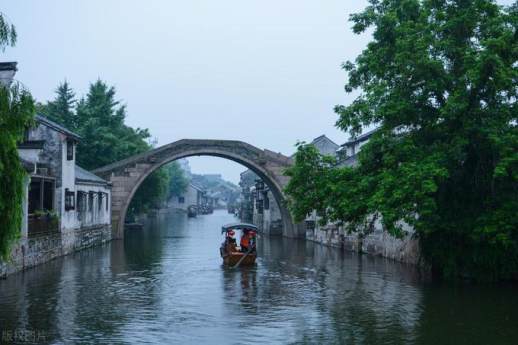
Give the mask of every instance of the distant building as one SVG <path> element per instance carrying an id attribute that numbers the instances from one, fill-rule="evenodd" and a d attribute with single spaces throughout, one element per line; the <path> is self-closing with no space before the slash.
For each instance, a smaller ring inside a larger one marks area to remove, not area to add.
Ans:
<path id="1" fill-rule="evenodd" d="M 370 138 L 378 129 L 373 129 L 355 138 L 350 140 L 342 145 L 340 147 L 337 151 L 337 155 L 339 160 L 339 164 L 343 166 L 355 166 L 357 163 L 357 155 L 361 149 L 361 147 L 367 143 Z"/>
<path id="2" fill-rule="evenodd" d="M 223 180 L 223 178 L 221 174 L 203 174 L 203 177 L 209 182 L 217 182 Z"/>
<path id="3" fill-rule="evenodd" d="M 178 196 L 174 196 L 169 200 L 168 205 L 169 208 L 187 211 L 188 207 L 193 205 L 199 207 L 209 203 L 208 198 L 205 191 L 200 187 L 190 182 L 186 189 L 182 194 Z"/>
<path id="4" fill-rule="evenodd" d="M 258 180 L 253 188 L 251 192 L 253 200 L 253 224 L 255 224 L 264 232 L 269 235 L 282 235 L 282 219 L 279 206 L 273 194 L 269 188 L 262 180 Z"/>
<path id="5" fill-rule="evenodd" d="M 248 169 L 240 174 L 240 180 L 239 184 L 241 188 L 241 201 L 239 207 L 239 216 L 242 222 L 253 223 L 254 209 L 254 205 L 253 192 L 255 185 L 256 181 L 260 180 L 258 176 L 252 171 Z"/>
<path id="6" fill-rule="evenodd" d="M 233 208 L 240 193 L 239 187 L 232 183 L 223 179 L 222 175 L 218 174 L 193 174 L 191 182 L 196 185 L 202 187 L 207 193 L 207 195 L 214 199 L 214 208 Z"/>
<path id="7" fill-rule="evenodd" d="M 186 158 L 176 160 L 180 167 L 183 171 L 185 175 L 188 179 L 191 179 L 192 174 L 189 162 Z"/>
<path id="8" fill-rule="evenodd" d="M 328 155 L 335 156 L 337 151 L 338 150 L 340 146 L 330 139 L 325 135 L 322 135 L 312 140 L 311 144 L 315 146 L 320 153 L 324 155 Z"/>
<path id="9" fill-rule="evenodd" d="M 240 217 L 243 222 L 252 222 L 266 233 L 272 235 L 282 235 L 282 220 L 279 206 L 273 194 L 267 185 L 251 170 L 245 170 L 240 176 L 241 195 L 240 212 Z M 340 146 L 326 136 L 322 135 L 312 140 L 310 144 L 314 145 L 321 154 L 335 156 Z"/>
<path id="10" fill-rule="evenodd" d="M 278 204 L 269 187 L 251 170 L 247 170 L 240 174 L 241 197 L 241 201 L 239 205 L 239 214 L 241 221 L 253 223 L 257 226 L 264 232 L 270 235 L 282 235 L 282 220 Z"/>

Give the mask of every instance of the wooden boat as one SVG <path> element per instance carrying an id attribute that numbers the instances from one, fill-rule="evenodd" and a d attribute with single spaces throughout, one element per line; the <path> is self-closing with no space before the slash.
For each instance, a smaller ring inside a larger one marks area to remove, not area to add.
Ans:
<path id="1" fill-rule="evenodd" d="M 258 228 L 254 224 L 238 223 L 231 223 L 222 227 L 222 234 L 225 234 L 225 239 L 220 248 L 220 254 L 223 260 L 223 263 L 231 267 L 235 267 L 239 265 L 254 265 L 257 256 L 256 251 L 256 246 L 255 235 L 258 231 Z M 253 237 L 252 244 L 247 252 L 243 252 L 237 245 L 235 238 L 233 238 L 235 231 L 241 231 L 241 236 L 249 235 Z"/>
<path id="2" fill-rule="evenodd" d="M 246 255 L 247 254 L 240 252 L 231 252 L 228 254 L 223 256 L 223 263 L 226 265 L 233 267 L 235 266 L 241 261 L 240 265 L 243 266 L 249 266 L 255 264 L 256 259 L 256 255 L 257 254 L 253 253 L 248 254 L 245 258 L 242 257 Z"/>

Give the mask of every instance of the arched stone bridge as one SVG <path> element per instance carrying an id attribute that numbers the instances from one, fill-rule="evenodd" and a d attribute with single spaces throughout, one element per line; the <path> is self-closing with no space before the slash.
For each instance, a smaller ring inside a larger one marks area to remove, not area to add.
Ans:
<path id="1" fill-rule="evenodd" d="M 286 205 L 283 189 L 290 178 L 283 175 L 283 170 L 292 163 L 290 158 L 279 153 L 267 150 L 262 150 L 244 142 L 228 140 L 205 140 L 183 139 L 128 158 L 97 169 L 93 172 L 112 183 L 112 229 L 115 238 L 123 238 L 124 221 L 129 204 L 135 192 L 148 175 L 160 167 L 174 160 L 191 156 L 213 156 L 225 158 L 241 164 L 252 170 L 268 185 L 279 205 L 283 221 L 283 235 L 289 237 L 299 237 L 303 236 L 304 227 L 294 224 Z"/>

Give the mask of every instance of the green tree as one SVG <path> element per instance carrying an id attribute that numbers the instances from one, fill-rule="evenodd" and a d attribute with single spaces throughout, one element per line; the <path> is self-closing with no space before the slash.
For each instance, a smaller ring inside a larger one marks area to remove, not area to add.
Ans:
<path id="1" fill-rule="evenodd" d="M 148 176 L 143 182 L 135 194 L 129 206 L 129 215 L 132 216 L 143 213 L 153 208 L 157 208 L 161 207 L 163 203 L 173 196 L 178 196 L 185 192 L 188 185 L 189 181 L 178 163 L 175 161 L 160 168 Z"/>
<path id="2" fill-rule="evenodd" d="M 34 100 L 28 91 L 22 88 L 17 84 L 7 85 L 0 83 L 0 187 L 2 191 L 0 195 L 0 238 L 0 257 L 4 259 L 8 258 L 11 246 L 20 235 L 23 211 L 22 207 L 24 196 L 24 182 L 26 175 L 19 158 L 17 148 L 17 144 L 22 140 L 25 129 L 31 125 L 35 111 Z M 17 35 L 14 26 L 4 19 L 4 15 L 0 12 L 0 50 L 4 50 L 6 46 L 15 44 Z"/>
<path id="3" fill-rule="evenodd" d="M 141 184 L 133 197 L 129 206 L 129 212 L 130 217 L 135 215 L 144 213 L 152 209 L 160 208 L 162 203 L 166 200 L 168 196 L 170 179 L 169 172 L 166 167 L 161 167 L 149 175 Z"/>
<path id="4" fill-rule="evenodd" d="M 6 46 L 14 46 L 16 42 L 17 38 L 17 33 L 15 28 L 13 24 L 8 22 L 5 18 L 5 15 L 0 11 L 0 50 L 5 51 Z"/>
<path id="5" fill-rule="evenodd" d="M 328 198 L 329 188 L 332 185 L 329 180 L 332 168 L 336 165 L 335 157 L 324 156 L 319 153 L 315 146 L 302 142 L 297 144 L 297 151 L 295 157 L 295 164 L 286 171 L 286 175 L 290 177 L 290 181 L 286 187 L 285 191 L 289 197 L 288 202 L 291 211 L 296 221 L 300 222 L 304 220 L 308 214 L 315 210 L 318 214 L 323 216 L 321 222 L 325 224 L 328 220 L 326 209 L 327 210 L 329 202 Z"/>
<path id="6" fill-rule="evenodd" d="M 75 107 L 76 102 L 75 98 L 75 94 L 69 85 L 67 81 L 65 81 L 59 85 L 56 90 L 56 96 L 54 100 L 49 102 L 45 105 L 37 107 L 39 112 L 40 112 L 51 120 L 61 124 L 65 127 L 73 131 L 77 130 Z"/>
<path id="7" fill-rule="evenodd" d="M 373 40 L 355 61 L 343 64 L 349 76 L 345 89 L 359 95 L 350 105 L 335 107 L 339 116 L 338 127 L 355 135 L 368 126 L 377 125 L 379 129 L 360 153 L 358 167 L 332 169 L 325 173 L 328 193 L 323 211 L 330 220 L 343 221 L 350 231 L 357 231 L 359 225 L 368 225 L 374 217 L 379 217 L 388 231 L 396 236 L 403 235 L 402 220 L 415 228 L 425 258 L 434 268 L 447 277 L 467 276 L 479 279 L 505 279 L 518 272 L 518 184 L 518 143 L 517 114 L 518 6 L 502 7 L 489 0 L 466 1 L 454 0 L 371 0 L 370 5 L 362 12 L 351 17 L 355 34 L 373 28 Z M 308 178 L 302 187 L 310 191 L 319 184 Z M 296 166 L 304 165 L 305 159 L 300 147 Z M 292 200 L 292 205 L 300 205 L 306 198 Z M 295 175 L 301 173 L 296 167 L 288 171 Z"/>
<path id="8" fill-rule="evenodd" d="M 116 100 L 116 90 L 99 79 L 95 83 L 91 84 L 87 96 L 76 102 L 74 93 L 66 81 L 58 86 L 55 99 L 39 107 L 40 111 L 54 121 L 78 133 L 83 138 L 78 146 L 77 157 L 77 164 L 87 169 L 91 170 L 148 150 L 152 147 L 146 141 L 150 136 L 147 129 L 133 129 L 125 124 L 126 108 Z M 169 189 L 169 172 L 165 169 L 159 169 L 146 179 L 135 194 L 130 205 L 130 214 L 136 214 L 145 212 L 151 208 L 158 207 L 167 196 Z"/>
<path id="9" fill-rule="evenodd" d="M 151 136 L 147 129 L 134 129 L 124 124 L 127 109 L 115 99 L 115 87 L 111 87 L 99 80 L 90 85 L 88 95 L 77 103 L 76 120 L 77 125 L 76 130 L 82 139 L 78 147 L 77 163 L 87 169 L 94 169 L 114 162 L 135 154 L 149 150 L 150 146 L 145 140 Z"/>
<path id="10" fill-rule="evenodd" d="M 168 197 L 179 196 L 183 194 L 186 190 L 189 183 L 189 180 L 180 166 L 178 162 L 174 161 L 167 166 L 170 181 L 169 184 L 169 192 Z"/>

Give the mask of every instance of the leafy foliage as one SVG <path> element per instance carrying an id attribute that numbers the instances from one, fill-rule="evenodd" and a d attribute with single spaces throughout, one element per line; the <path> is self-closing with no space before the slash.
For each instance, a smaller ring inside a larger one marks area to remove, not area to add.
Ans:
<path id="1" fill-rule="evenodd" d="M 124 124 L 127 108 L 115 99 L 116 90 L 98 79 L 95 83 L 91 84 L 88 94 L 78 102 L 76 112 L 76 127 L 72 128 L 83 138 L 78 147 L 78 164 L 87 169 L 94 169 L 114 162 L 135 154 L 147 151 L 151 147 L 145 140 L 151 136 L 147 129 L 134 129 Z"/>
<path id="2" fill-rule="evenodd" d="M 354 32 L 361 33 L 373 27 L 373 40 L 354 62 L 348 62 L 343 65 L 349 76 L 345 91 L 360 94 L 350 105 L 335 107 L 339 117 L 337 126 L 355 136 L 366 127 L 374 125 L 379 128 L 359 154 L 357 167 L 332 168 L 316 164 L 323 159 L 304 146 L 299 146 L 295 166 L 287 172 L 293 177 L 287 190 L 291 197 L 292 208 L 299 217 L 313 208 L 320 209 L 326 219 L 344 222 L 350 231 L 357 231 L 378 216 L 387 230 L 398 237 L 403 233 L 402 223 L 412 225 L 420 239 L 423 254 L 431 265 L 447 277 L 465 276 L 493 280 L 507 278 L 518 272 L 518 172 L 518 112 L 516 107 L 518 70 L 518 5 L 503 8 L 488 0 L 467 1 L 423 0 L 371 0 L 370 5 L 362 12 L 351 17 Z M 314 200 L 318 188 L 324 188 L 323 205 Z"/>
<path id="3" fill-rule="evenodd" d="M 86 169 L 91 170 L 148 150 L 152 147 L 146 141 L 150 136 L 148 129 L 133 129 L 124 123 L 126 116 L 126 107 L 116 100 L 116 90 L 99 79 L 95 83 L 91 84 L 87 95 L 76 102 L 74 92 L 66 81 L 58 86 L 55 99 L 39 107 L 41 112 L 52 120 L 57 122 L 80 135 L 82 139 L 78 145 L 77 154 L 77 164 Z M 150 208 L 157 207 L 167 195 L 169 184 L 169 176 L 167 170 L 161 169 L 152 174 L 145 180 L 136 193 L 132 201 L 131 210 L 136 213 L 144 212 Z"/>
<path id="4" fill-rule="evenodd" d="M 317 149 L 312 145 L 308 145 L 303 142 L 301 142 L 296 145 L 298 149 L 295 158 L 295 164 L 286 171 L 286 175 L 290 177 L 290 181 L 285 190 L 290 197 L 288 201 L 292 214 L 297 222 L 303 221 L 311 211 L 316 210 L 318 214 L 323 216 L 322 221 L 324 223 L 328 221 L 327 210 L 329 202 L 328 197 L 329 188 L 331 185 L 329 182 L 332 169 L 336 162 L 334 158 L 320 155 Z"/>
<path id="5" fill-rule="evenodd" d="M 56 96 L 54 100 L 49 102 L 45 105 L 38 105 L 37 110 L 51 120 L 58 123 L 71 130 L 76 130 L 79 124 L 77 122 L 75 112 L 75 105 L 76 103 L 75 94 L 66 80 L 63 83 L 59 85 L 55 92 Z"/>
<path id="6" fill-rule="evenodd" d="M 19 237 L 22 223 L 24 192 L 24 182 L 26 174 L 18 156 L 17 145 L 23 138 L 24 131 L 32 122 L 35 110 L 34 101 L 29 92 L 15 84 L 8 86 L 0 83 L 0 187 L 2 191 L 0 195 L 0 239 L 0 257 L 4 259 L 8 258 L 11 246 Z M 4 50 L 7 45 L 13 45 L 16 41 L 16 32 L 14 26 L 6 21 L 0 12 L 0 49 Z"/>
<path id="7" fill-rule="evenodd" d="M 17 34 L 14 24 L 10 23 L 5 19 L 5 15 L 0 11 L 0 50 L 3 51 L 5 50 L 6 46 L 14 46 L 16 42 L 17 38 Z"/>
<path id="8" fill-rule="evenodd" d="M 161 203 L 167 199 L 168 195 L 170 180 L 169 170 L 165 167 L 161 167 L 149 175 L 142 183 L 133 197 L 129 206 L 128 212 L 130 216 L 144 213 L 152 209 L 161 208 Z"/>
<path id="9" fill-rule="evenodd" d="M 180 166 L 176 161 L 174 161 L 156 170 L 145 179 L 133 197 L 129 207 L 129 213 L 130 217 L 147 211 L 151 208 L 159 208 L 163 202 L 174 196 L 180 196 L 187 188 L 189 181 Z"/>
<path id="10" fill-rule="evenodd" d="M 186 190 L 189 184 L 189 180 L 185 173 L 177 162 L 175 161 L 166 166 L 169 176 L 170 181 L 169 184 L 169 197 L 174 196 L 179 196 L 183 194 Z"/>
<path id="11" fill-rule="evenodd" d="M 19 239 L 23 212 L 22 207 L 25 196 L 24 191 L 24 181 L 27 175 L 21 164 L 18 154 L 17 145 L 23 138 L 23 134 L 25 130 L 32 122 L 34 114 L 34 100 L 28 91 L 20 88 L 16 85 L 9 87 L 0 86 L 0 134 L 0 178 L 0 187 L 2 191 L 0 194 L 0 226 L 0 257 L 4 259 L 8 257 L 11 246 L 18 237 Z"/>

